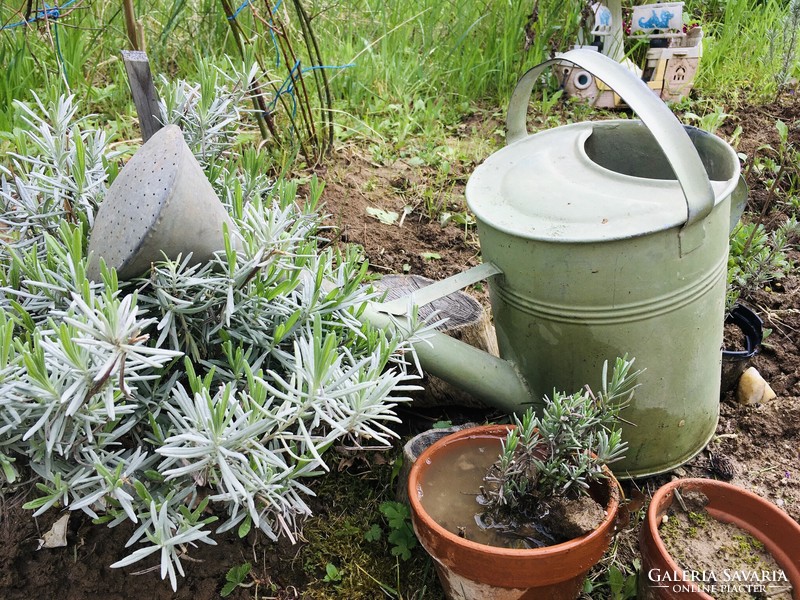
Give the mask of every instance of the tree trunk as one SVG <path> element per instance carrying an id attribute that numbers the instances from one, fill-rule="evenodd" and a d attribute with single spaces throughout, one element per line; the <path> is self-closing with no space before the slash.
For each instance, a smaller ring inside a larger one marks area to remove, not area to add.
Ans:
<path id="1" fill-rule="evenodd" d="M 437 327 L 438 330 L 456 339 L 498 357 L 498 351 L 495 333 L 490 317 L 477 300 L 465 293 L 459 291 L 420 307 L 419 314 L 422 319 L 427 319 L 433 315 L 433 321 L 446 321 Z M 476 408 L 486 408 L 485 404 L 466 392 L 436 377 L 425 375 L 422 384 L 425 389 L 414 396 L 414 405 L 420 407 L 455 405 Z M 387 275 L 374 284 L 376 288 L 386 292 L 386 301 L 408 296 L 415 291 L 433 283 L 430 279 L 415 275 Z M 465 371 L 470 365 L 464 365 Z"/>

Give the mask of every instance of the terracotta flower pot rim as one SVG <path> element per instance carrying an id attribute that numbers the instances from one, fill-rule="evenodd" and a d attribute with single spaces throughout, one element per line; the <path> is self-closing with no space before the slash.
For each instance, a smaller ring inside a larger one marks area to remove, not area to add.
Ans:
<path id="1" fill-rule="evenodd" d="M 668 551 L 658 531 L 659 509 L 666 496 L 674 493 L 674 489 L 686 488 L 701 491 L 712 486 L 749 499 L 756 502 L 772 504 L 757 494 L 735 485 L 713 479 L 699 478 L 685 478 L 674 480 L 660 487 L 652 496 L 643 526 L 647 528 L 651 542 L 659 553 L 670 571 L 681 574 L 685 570 L 676 562 Z M 699 590 L 692 593 L 692 597 L 701 600 L 714 600 L 713 596 Z M 774 506 L 776 513 L 785 514 L 778 507 Z M 786 570 L 786 565 L 778 563 L 779 567 Z M 795 522 L 787 514 L 787 521 Z M 712 518 L 718 518 L 712 514 Z"/>
<path id="2" fill-rule="evenodd" d="M 505 437 L 509 429 L 514 429 L 516 425 L 484 425 L 461 430 L 438 440 L 422 452 L 411 468 L 408 483 L 408 494 L 412 510 L 428 527 L 451 543 L 475 551 L 490 551 L 495 555 L 514 557 L 528 556 L 534 553 L 545 556 L 571 552 L 576 546 L 604 536 L 615 520 L 619 503 L 619 485 L 611 472 L 605 467 L 610 490 L 610 498 L 604 509 L 606 516 L 599 526 L 593 531 L 582 536 L 557 544 L 540 548 L 522 549 L 505 548 L 478 543 L 458 536 L 440 525 L 427 513 L 419 499 L 416 489 L 422 467 L 430 457 L 443 447 L 463 439 L 478 438 L 499 439 Z"/>

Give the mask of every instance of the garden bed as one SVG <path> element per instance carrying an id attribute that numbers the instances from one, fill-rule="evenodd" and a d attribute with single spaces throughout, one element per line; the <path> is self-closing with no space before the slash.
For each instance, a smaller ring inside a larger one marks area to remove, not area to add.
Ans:
<path id="1" fill-rule="evenodd" d="M 134 597 L 217 599 L 231 568 L 250 562 L 251 570 L 230 598 L 378 598 L 387 588 L 406 598 L 439 598 L 441 593 L 426 555 L 416 547 L 409 562 L 392 555 L 388 537 L 394 527 L 382 516 L 378 506 L 394 497 L 400 441 L 391 451 L 342 455 L 341 470 L 311 484 L 319 497 L 310 503 L 316 515 L 307 522 L 304 537 L 295 546 L 284 540 L 276 544 L 253 532 L 240 540 L 234 533 L 219 537 L 217 546 L 193 547 L 184 560 L 186 575 L 175 594 L 150 560 L 122 569 L 108 568 L 125 554 L 123 547 L 135 526 L 125 523 L 113 529 L 94 525 L 79 511 L 70 516 L 66 547 L 37 550 L 39 540 L 59 515 L 55 509 L 36 519 L 20 507 L 32 491 L 31 483 L 4 497 L 0 525 L 0 598 L 15 600 L 57 593 L 66 600 L 97 598 L 112 600 Z M 479 247 L 474 228 L 462 226 L 467 217 L 462 198 L 464 184 L 474 164 L 453 164 L 446 185 L 435 184 L 433 170 L 410 159 L 380 166 L 353 148 L 335 150 L 331 161 L 319 174 L 327 185 L 323 198 L 332 228 L 326 235 L 333 242 L 360 244 L 375 273 L 412 273 L 437 280 L 479 263 Z M 673 476 L 720 477 L 720 463 L 727 465 L 732 482 L 772 500 L 800 522 L 800 276 L 792 274 L 748 298 L 771 331 L 754 363 L 778 395 L 776 399 L 762 405 L 740 406 L 731 392 L 721 397 L 721 416 L 716 438 L 703 453 L 671 474 L 624 484 L 629 497 L 645 499 L 659 484 Z M 743 127 L 737 150 L 752 157 L 763 144 L 778 146 L 774 123 L 779 118 L 788 124 L 800 118 L 798 104 L 794 100 L 742 109 L 730 120 L 729 135 L 737 124 Z M 419 410 L 411 406 L 400 410 L 404 423 L 397 431 L 404 439 L 440 421 L 459 423 L 497 417 L 493 411 L 466 411 L 457 407 Z M 636 534 L 642 507 L 634 505 L 629 528 L 620 535 L 615 563 L 629 568 L 637 557 Z M 750 172 L 750 219 L 760 213 L 769 196 L 763 178 Z M 455 214 L 444 228 L 421 210 L 422 197 L 435 199 L 442 212 Z M 402 214 L 407 206 L 414 207 L 401 222 L 384 223 L 367 213 L 369 207 Z M 788 213 L 777 203 L 764 220 L 768 230 L 785 219 Z M 800 131 L 790 127 L 790 142 L 800 147 Z M 481 288 L 470 289 L 484 304 L 487 298 Z M 478 135 L 465 123 L 461 137 Z M 593 575 L 599 582 L 606 576 L 601 568 Z M 795 250 L 790 258 L 800 259 Z"/>

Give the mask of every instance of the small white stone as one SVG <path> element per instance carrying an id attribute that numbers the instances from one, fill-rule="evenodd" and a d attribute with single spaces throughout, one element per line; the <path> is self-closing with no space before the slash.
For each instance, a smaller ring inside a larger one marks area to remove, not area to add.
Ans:
<path id="1" fill-rule="evenodd" d="M 781 498 L 777 498 L 775 502 L 775 504 L 779 507 L 783 507 L 784 505 L 784 500 Z"/>
<path id="2" fill-rule="evenodd" d="M 739 380 L 736 397 L 739 403 L 747 405 L 761 402 L 764 395 L 767 384 L 755 367 L 749 367 L 742 375 Z"/>

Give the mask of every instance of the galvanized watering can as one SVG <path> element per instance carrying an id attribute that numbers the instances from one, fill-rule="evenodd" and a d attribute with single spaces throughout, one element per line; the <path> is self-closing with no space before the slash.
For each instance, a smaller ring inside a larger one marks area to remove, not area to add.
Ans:
<path id="1" fill-rule="evenodd" d="M 489 157 L 470 177 L 466 190 L 467 203 L 477 218 L 484 265 L 417 291 L 412 301 L 421 305 L 487 277 L 501 360 L 438 333 L 416 348 L 426 371 L 462 387 L 489 404 L 514 413 L 557 389 L 572 392 L 587 384 L 597 390 L 603 362 L 625 354 L 636 358 L 636 368 L 644 368 L 633 403 L 623 411 L 623 437 L 629 444 L 627 459 L 614 465 L 617 476 L 634 477 L 665 472 L 689 460 L 707 444 L 717 425 L 731 197 L 741 205 L 740 168 L 736 153 L 721 138 L 682 125 L 646 85 L 619 64 L 595 51 L 574 50 L 531 69 L 519 81 L 509 105 L 507 146 Z M 638 115 L 640 119 L 584 122 L 526 135 L 526 112 L 532 88 L 547 67 L 570 68 L 572 62 L 607 83 Z M 401 319 L 409 303 L 407 299 L 372 307 L 365 318 L 383 327 Z"/>
<path id="2" fill-rule="evenodd" d="M 402 326 L 409 303 L 425 304 L 487 277 L 501 358 L 497 358 L 438 332 L 415 347 L 425 370 L 465 389 L 491 405 L 510 412 L 521 411 L 555 389 L 571 392 L 587 384 L 597 389 L 603 362 L 628 353 L 644 371 L 634 401 L 623 413 L 623 435 L 629 446 L 628 457 L 614 469 L 618 477 L 649 475 L 670 470 L 699 452 L 713 434 L 717 423 L 729 224 L 732 198 L 739 212 L 743 198 L 737 155 L 721 138 L 682 126 L 655 94 L 620 64 L 594 51 L 576 50 L 535 67 L 523 76 L 512 95 L 508 116 L 508 145 L 488 158 L 468 180 L 466 199 L 477 219 L 484 264 L 420 290 L 412 298 L 369 306 L 363 318 L 381 327 Z M 89 276 L 99 279 L 101 258 L 123 278 L 136 276 L 164 256 L 172 258 L 191 252 L 197 262 L 223 248 L 223 228 L 228 228 L 237 244 L 235 228 L 176 128 L 169 126 L 149 140 L 117 177 L 98 213 L 90 240 Z M 642 119 L 577 123 L 527 136 L 525 122 L 532 87 L 547 67 L 568 68 L 571 62 L 606 82 Z"/>

